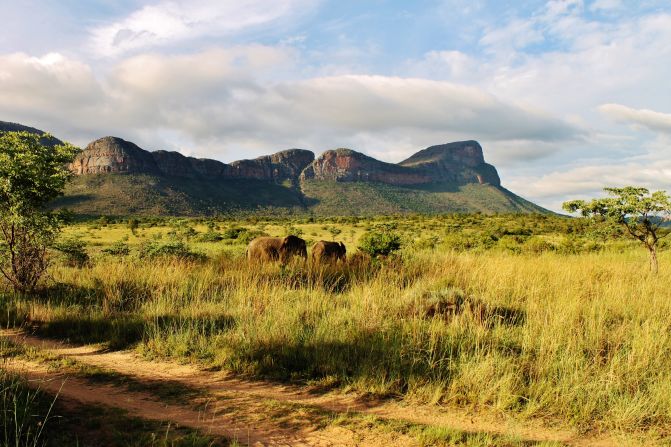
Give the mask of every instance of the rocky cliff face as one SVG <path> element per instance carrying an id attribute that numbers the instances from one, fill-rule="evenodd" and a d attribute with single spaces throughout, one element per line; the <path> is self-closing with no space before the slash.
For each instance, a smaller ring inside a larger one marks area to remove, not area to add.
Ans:
<path id="1" fill-rule="evenodd" d="M 249 160 L 241 160 L 226 164 L 215 160 L 187 157 L 177 152 L 161 151 L 148 152 L 125 140 L 113 137 L 105 137 L 90 143 L 77 157 L 70 167 L 77 175 L 112 173 L 142 173 L 191 178 L 240 178 L 264 180 L 279 183 L 286 181 L 309 180 L 326 180 L 342 182 L 364 181 L 400 185 L 414 185 L 441 182 L 460 184 L 476 183 L 500 186 L 500 180 L 495 168 L 484 161 L 482 148 L 475 140 L 432 146 L 417 153 L 398 164 L 386 163 L 349 149 L 328 150 L 316 159 L 311 151 L 299 149 L 291 149 Z"/>
<path id="2" fill-rule="evenodd" d="M 150 173 L 155 174 L 159 172 L 158 167 L 150 153 L 140 148 L 135 144 L 116 137 L 104 137 L 91 143 L 78 155 L 69 167 L 77 175 L 90 174 L 117 173 Z"/>
<path id="3" fill-rule="evenodd" d="M 338 181 L 342 182 L 355 181 L 364 181 L 386 183 L 398 185 L 405 185 L 426 183 L 431 181 L 430 177 L 418 172 L 393 164 L 382 162 L 350 149 L 329 150 L 323 154 L 304 170 L 301 176 L 303 180 L 309 179 Z"/>
<path id="4" fill-rule="evenodd" d="M 500 186 L 500 179 L 494 166 L 485 163 L 482 148 L 478 142 L 470 140 L 433 146 L 418 152 L 398 165 L 423 173 L 428 176 L 434 181 L 445 181 L 459 184 L 476 183 Z"/>
<path id="5" fill-rule="evenodd" d="M 299 149 L 290 149 L 266 156 L 251 160 L 244 160 L 232 162 L 227 168 L 226 175 L 233 177 L 263 179 L 276 181 L 293 180 L 297 179 L 302 171 L 314 160 L 314 155 L 311 151 Z"/>
<path id="6" fill-rule="evenodd" d="M 385 163 L 349 149 L 339 149 L 325 152 L 304 170 L 301 179 L 327 180 L 344 182 L 351 181 L 368 181 L 399 185 L 423 184 L 437 182 L 449 182 L 458 184 L 479 183 L 500 186 L 500 180 L 494 167 L 485 163 L 481 146 L 476 141 L 466 141 L 429 147 L 398 164 Z"/>
<path id="7" fill-rule="evenodd" d="M 76 158 L 69 167 L 76 175 L 115 173 L 140 173 L 191 178 L 211 177 L 246 178 L 281 182 L 287 180 L 296 180 L 302 170 L 314 160 L 314 154 L 310 151 L 298 149 L 288 150 L 250 160 L 242 160 L 227 164 L 215 160 L 187 157 L 177 152 L 159 150 L 152 152 L 146 151 L 132 143 L 116 137 L 105 137 L 90 143 Z"/>

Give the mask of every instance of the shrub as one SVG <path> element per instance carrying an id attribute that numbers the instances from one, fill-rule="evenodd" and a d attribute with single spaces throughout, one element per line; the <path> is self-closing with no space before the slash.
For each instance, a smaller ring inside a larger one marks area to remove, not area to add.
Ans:
<path id="1" fill-rule="evenodd" d="M 551 243 L 546 240 L 539 237 L 533 237 L 528 239 L 524 245 L 523 250 L 530 253 L 540 254 L 546 252 L 555 251 L 555 246 Z"/>
<path id="2" fill-rule="evenodd" d="M 419 249 L 426 249 L 433 250 L 440 241 L 440 239 L 436 236 L 430 236 L 428 237 L 422 238 L 414 242 L 415 247 Z"/>
<path id="3" fill-rule="evenodd" d="M 101 250 L 104 253 L 109 254 L 115 256 L 126 256 L 130 254 L 130 250 L 129 245 L 122 241 L 117 241 L 109 247 Z"/>
<path id="4" fill-rule="evenodd" d="M 144 258 L 155 259 L 160 258 L 172 258 L 190 261 L 201 261 L 205 259 L 205 255 L 204 254 L 191 251 L 187 244 L 180 242 L 169 242 L 161 244 L 154 242 L 148 242 L 141 245 L 139 254 L 140 258 Z"/>
<path id="5" fill-rule="evenodd" d="M 249 244 L 254 238 L 262 236 L 268 236 L 268 234 L 262 231 L 258 230 L 247 230 L 238 237 L 237 240 L 240 243 L 245 244 Z"/>
<path id="6" fill-rule="evenodd" d="M 222 235 L 224 239 L 238 239 L 239 236 L 244 233 L 248 231 L 246 228 L 242 227 L 234 227 L 226 229 Z"/>
<path id="7" fill-rule="evenodd" d="M 137 230 L 139 227 L 140 222 L 139 221 L 137 218 L 130 218 L 127 225 L 133 235 L 136 235 Z"/>
<path id="8" fill-rule="evenodd" d="M 202 234 L 198 239 L 199 242 L 218 242 L 225 238 L 219 233 L 215 231 L 206 231 L 208 232 Z"/>
<path id="9" fill-rule="evenodd" d="M 84 267 L 91 260 L 85 249 L 86 245 L 84 241 L 72 238 L 70 239 L 66 239 L 54 244 L 54 248 L 62 253 L 63 262 L 68 266 L 80 268 Z"/>
<path id="10" fill-rule="evenodd" d="M 359 250 L 373 257 L 386 256 L 400 249 L 401 245 L 400 238 L 398 235 L 387 230 L 385 231 L 377 231 L 373 230 L 366 233 L 362 236 L 359 242 Z"/>

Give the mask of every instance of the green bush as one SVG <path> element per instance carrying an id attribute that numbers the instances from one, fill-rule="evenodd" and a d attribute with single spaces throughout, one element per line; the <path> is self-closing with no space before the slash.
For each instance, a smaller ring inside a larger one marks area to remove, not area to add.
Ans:
<path id="1" fill-rule="evenodd" d="M 384 231 L 379 231 L 373 230 L 364 234 L 359 241 L 359 250 L 373 257 L 386 256 L 400 249 L 401 245 L 400 237 L 396 234 L 388 230 Z"/>
<path id="2" fill-rule="evenodd" d="M 243 234 L 248 231 L 246 228 L 242 227 L 233 227 L 225 230 L 222 235 L 224 239 L 237 239 Z"/>
<path id="3" fill-rule="evenodd" d="M 109 254 L 115 256 L 126 256 L 130 254 L 130 249 L 128 244 L 122 241 L 117 241 L 109 247 L 101 250 L 104 253 Z"/>
<path id="4" fill-rule="evenodd" d="M 169 242 L 165 243 L 147 242 L 141 245 L 139 254 L 140 258 L 156 259 L 165 258 L 171 258 L 189 261 L 203 261 L 206 257 L 204 254 L 191 251 L 187 244 L 177 241 L 179 242 Z"/>
<path id="5" fill-rule="evenodd" d="M 554 245 L 543 238 L 534 236 L 527 240 L 523 246 L 523 251 L 529 253 L 542 254 L 540 253 L 555 251 L 556 249 Z"/>
<path id="6" fill-rule="evenodd" d="M 210 231 L 210 230 L 205 233 L 202 234 L 198 239 L 199 242 L 218 242 L 224 239 L 224 237 L 219 233 L 215 231 Z"/>
<path id="7" fill-rule="evenodd" d="M 268 234 L 262 231 L 258 230 L 248 230 L 240 234 L 237 239 L 238 242 L 244 244 L 249 244 L 249 242 L 257 237 L 264 236 L 268 236 Z"/>
<path id="8" fill-rule="evenodd" d="M 81 268 L 88 264 L 90 260 L 90 258 L 85 248 L 86 246 L 85 242 L 79 239 L 69 238 L 56 243 L 53 248 L 61 252 L 63 261 L 67 266 Z"/>

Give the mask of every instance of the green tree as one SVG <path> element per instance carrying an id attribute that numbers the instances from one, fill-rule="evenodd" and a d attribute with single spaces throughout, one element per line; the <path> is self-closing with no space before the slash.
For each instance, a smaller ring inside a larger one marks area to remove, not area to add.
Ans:
<path id="1" fill-rule="evenodd" d="M 373 230 L 364 234 L 359 241 L 359 250 L 366 253 L 372 257 L 387 256 L 393 252 L 399 250 L 401 246 L 401 241 L 398 235 L 388 230 L 377 231 Z"/>
<path id="2" fill-rule="evenodd" d="M 132 218 L 128 220 L 128 227 L 133 235 L 137 237 L 137 230 L 139 227 L 140 223 L 138 219 L 136 218 Z"/>
<path id="3" fill-rule="evenodd" d="M 671 197 L 664 191 L 651 192 L 645 188 L 628 186 L 621 188 L 605 188 L 604 190 L 609 193 L 610 197 L 595 199 L 589 202 L 581 200 L 568 201 L 563 204 L 563 208 L 570 212 L 580 212 L 585 217 L 599 216 L 623 226 L 631 237 L 642 242 L 649 252 L 650 258 L 650 268 L 655 274 L 658 270 L 657 249 L 660 238 L 670 234 L 661 228 L 665 217 L 671 214 Z"/>
<path id="4" fill-rule="evenodd" d="M 44 144 L 46 137 L 24 132 L 7 132 L 0 135 L 0 272 L 16 291 L 25 292 L 33 289 L 47 268 L 48 264 L 47 250 L 52 244 L 60 229 L 61 219 L 59 214 L 43 210 L 46 204 L 60 195 L 71 174 L 66 166 L 73 158 L 78 150 L 70 144 L 56 145 Z"/>

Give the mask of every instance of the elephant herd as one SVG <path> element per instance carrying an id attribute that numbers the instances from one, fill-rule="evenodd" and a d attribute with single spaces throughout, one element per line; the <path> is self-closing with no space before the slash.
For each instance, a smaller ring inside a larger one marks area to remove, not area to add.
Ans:
<path id="1" fill-rule="evenodd" d="M 300 257 L 307 260 L 307 250 L 305 240 L 293 235 L 283 237 L 257 237 L 250 242 L 247 251 L 247 259 L 251 262 L 266 262 L 279 261 L 283 263 L 288 261 L 293 257 Z M 312 246 L 311 255 L 313 264 L 328 263 L 334 263 L 340 260 L 346 261 L 346 247 L 342 242 L 318 241 Z"/>

